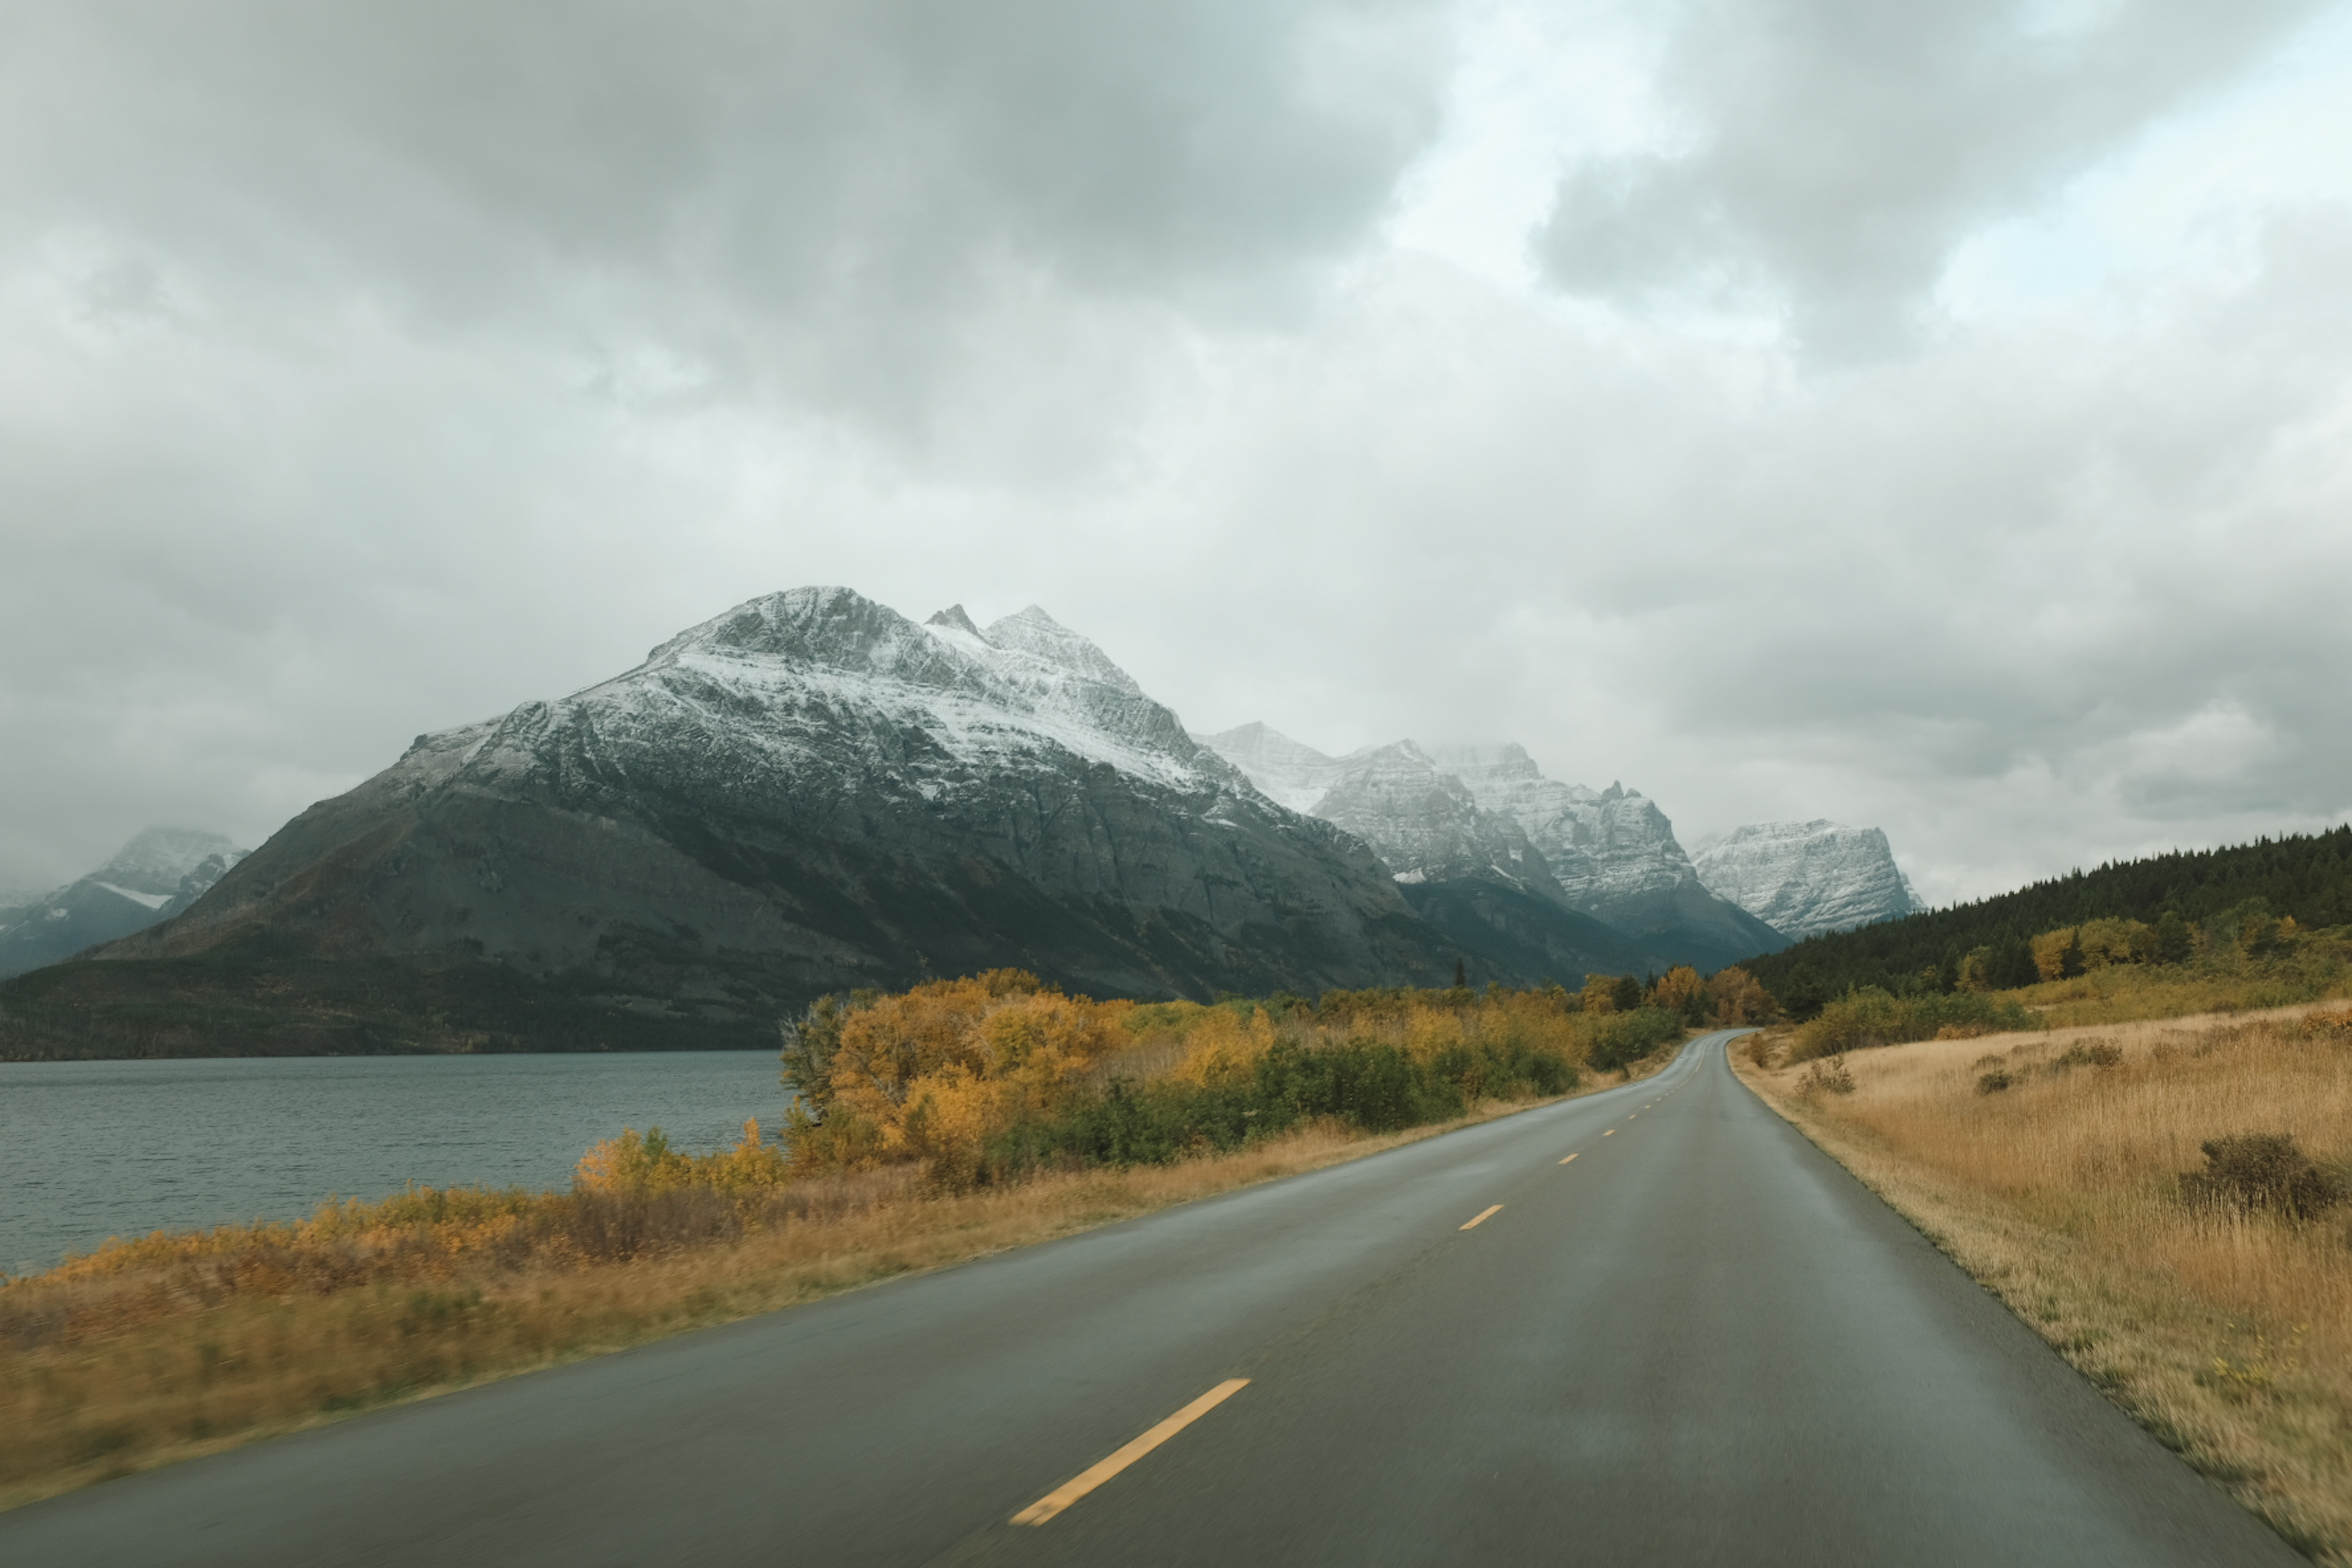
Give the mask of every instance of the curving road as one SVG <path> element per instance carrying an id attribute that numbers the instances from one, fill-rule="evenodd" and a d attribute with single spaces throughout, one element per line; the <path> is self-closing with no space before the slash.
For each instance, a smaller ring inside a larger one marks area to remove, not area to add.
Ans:
<path id="1" fill-rule="evenodd" d="M 10 1567 L 173 1565 L 1182 1563 L 2292 1564 L 2303 1560 L 2121 1416 L 2002 1308 L 1732 1078 L 1716 1034 L 1653 1080 L 1021 1252 L 153 1472 L 0 1515 L 0 1561 Z"/>

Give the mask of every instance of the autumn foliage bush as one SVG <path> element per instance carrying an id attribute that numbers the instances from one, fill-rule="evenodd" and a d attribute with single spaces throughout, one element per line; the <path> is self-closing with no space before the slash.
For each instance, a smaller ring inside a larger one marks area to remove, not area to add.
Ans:
<path id="1" fill-rule="evenodd" d="M 916 1166 L 931 1186 L 953 1191 L 1013 1179 L 1035 1169 L 1150 1164 L 1234 1148 L 1325 1118 L 1367 1132 L 1391 1131 L 1458 1115 L 1476 1102 L 1564 1093 L 1589 1070 L 1615 1071 L 1683 1035 L 1681 1012 L 1645 1004 L 1636 983 L 1629 1009 L 1594 1006 L 1589 990 L 1375 990 L 1255 1002 L 1136 1004 L 1066 996 L 1022 971 L 1000 970 L 891 995 L 824 999 L 786 1032 L 785 1066 L 800 1094 L 785 1132 L 790 1170 L 808 1174 Z"/>

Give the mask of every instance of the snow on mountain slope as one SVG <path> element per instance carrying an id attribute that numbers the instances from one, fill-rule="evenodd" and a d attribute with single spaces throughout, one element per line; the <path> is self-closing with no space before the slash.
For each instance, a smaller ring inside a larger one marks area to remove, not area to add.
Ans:
<path id="1" fill-rule="evenodd" d="M 1327 758 L 1260 726 L 1265 737 L 1286 745 L 1292 756 L 1290 779 L 1320 771 L 1327 786 L 1310 811 L 1370 843 L 1400 882 L 1418 883 L 1493 875 L 1521 888 L 1564 902 L 1552 873 L 1515 821 L 1480 809 L 1466 786 L 1439 769 L 1419 747 L 1409 740 L 1362 748 L 1341 758 Z M 1304 791 L 1294 787 L 1287 791 L 1295 798 Z"/>
<path id="2" fill-rule="evenodd" d="M 1243 771 L 1260 790 L 1289 810 L 1309 815 L 1349 769 L 1347 761 L 1323 754 L 1256 721 L 1203 738 L 1203 743 Z"/>
<path id="3" fill-rule="evenodd" d="M 1795 939 L 1896 918 L 1924 907 L 1894 858 L 1882 830 L 1853 828 L 1825 820 L 1750 824 L 1702 849 L 1693 863 L 1708 888 Z"/>
<path id="4" fill-rule="evenodd" d="M 150 827 L 136 835 L 104 865 L 67 886 L 0 912 L 0 978 L 63 960 L 93 946 L 121 937 L 169 918 L 188 907 L 246 854 L 223 835 L 194 831 Z"/>
<path id="5" fill-rule="evenodd" d="M 1608 917 L 1603 910 L 1675 889 L 1695 880 L 1695 873 L 1666 817 L 1650 800 L 1616 783 L 1602 792 L 1546 778 L 1523 747 L 1508 745 L 1439 748 L 1433 760 L 1463 781 L 1483 807 L 1514 817 L 1547 858 L 1571 904 Z"/>
<path id="6" fill-rule="evenodd" d="M 1332 758 L 1255 722 L 1207 738 L 1208 742 L 1271 798 L 1341 827 L 1372 847 L 1392 873 L 1417 913 L 1465 947 L 1510 971 L 1574 982 L 1589 972 L 1622 973 L 1664 967 L 1667 957 L 1571 907 L 1546 861 L 1513 818 L 1480 808 L 1468 789 L 1409 739 Z"/>
<path id="7" fill-rule="evenodd" d="M 1781 933 L 1705 888 L 1662 810 L 1645 797 L 1617 783 L 1601 791 L 1548 779 L 1523 747 L 1514 744 L 1442 748 L 1432 754 L 1438 766 L 1460 778 L 1485 809 L 1515 817 L 1549 863 L 1571 906 L 1705 969 L 1786 945 Z"/>

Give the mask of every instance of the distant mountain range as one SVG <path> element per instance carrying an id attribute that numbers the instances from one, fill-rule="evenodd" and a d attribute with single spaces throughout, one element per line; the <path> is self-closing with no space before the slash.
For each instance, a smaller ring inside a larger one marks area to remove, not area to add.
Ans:
<path id="1" fill-rule="evenodd" d="M 1547 779 L 1524 749 L 1515 744 L 1429 753 L 1409 739 L 1331 758 L 1257 723 L 1206 737 L 1209 744 L 1277 801 L 1342 826 L 1375 849 L 1422 915 L 1460 937 L 1470 936 L 1463 913 L 1551 954 L 1589 956 L 1588 968 L 1623 973 L 1690 963 L 1709 969 L 1784 944 L 1782 934 L 1704 887 L 1663 813 L 1649 800 L 1615 784 L 1600 792 Z"/>
<path id="2" fill-rule="evenodd" d="M 1727 961 L 1783 944 L 1780 931 L 1708 888 L 1653 802 L 1617 787 L 1600 792 L 1548 779 L 1518 747 L 1432 754 L 1406 742 L 1332 759 L 1255 725 L 1201 742 L 1093 643 L 1035 607 L 981 628 L 958 606 L 919 624 L 846 589 L 820 587 L 756 599 L 661 644 L 637 668 L 572 695 L 418 739 L 394 765 L 343 796 L 312 806 L 194 899 L 140 912 L 155 918 L 78 963 L 38 971 L 0 988 L 0 1051 L 10 1054 L 635 1047 L 770 1043 L 776 1019 L 820 993 L 1016 965 L 1095 995 L 1166 996 L 1449 982 L 1460 962 L 1473 980 L 1517 983 Z M 102 878 L 152 898 L 159 883 Z"/>
<path id="3" fill-rule="evenodd" d="M 112 859 L 90 873 L 54 892 L 0 909 L 0 978 L 60 961 L 96 945 L 124 936 L 183 913 L 248 852 L 220 834 L 187 830 L 150 827 L 133 837 Z"/>

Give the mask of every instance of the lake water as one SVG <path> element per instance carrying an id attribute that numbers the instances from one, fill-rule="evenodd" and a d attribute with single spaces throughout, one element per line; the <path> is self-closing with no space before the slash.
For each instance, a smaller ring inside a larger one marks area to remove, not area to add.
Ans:
<path id="1" fill-rule="evenodd" d="M 0 1271 L 24 1273 L 116 1236 L 308 1215 L 327 1196 L 379 1198 L 408 1185 L 562 1187 L 587 1146 L 626 1127 L 661 1126 L 675 1146 L 700 1153 L 734 1141 L 748 1115 L 773 1129 L 786 1104 L 775 1056 L 761 1051 L 472 1056 L 227 1059 L 0 1064 Z"/>

